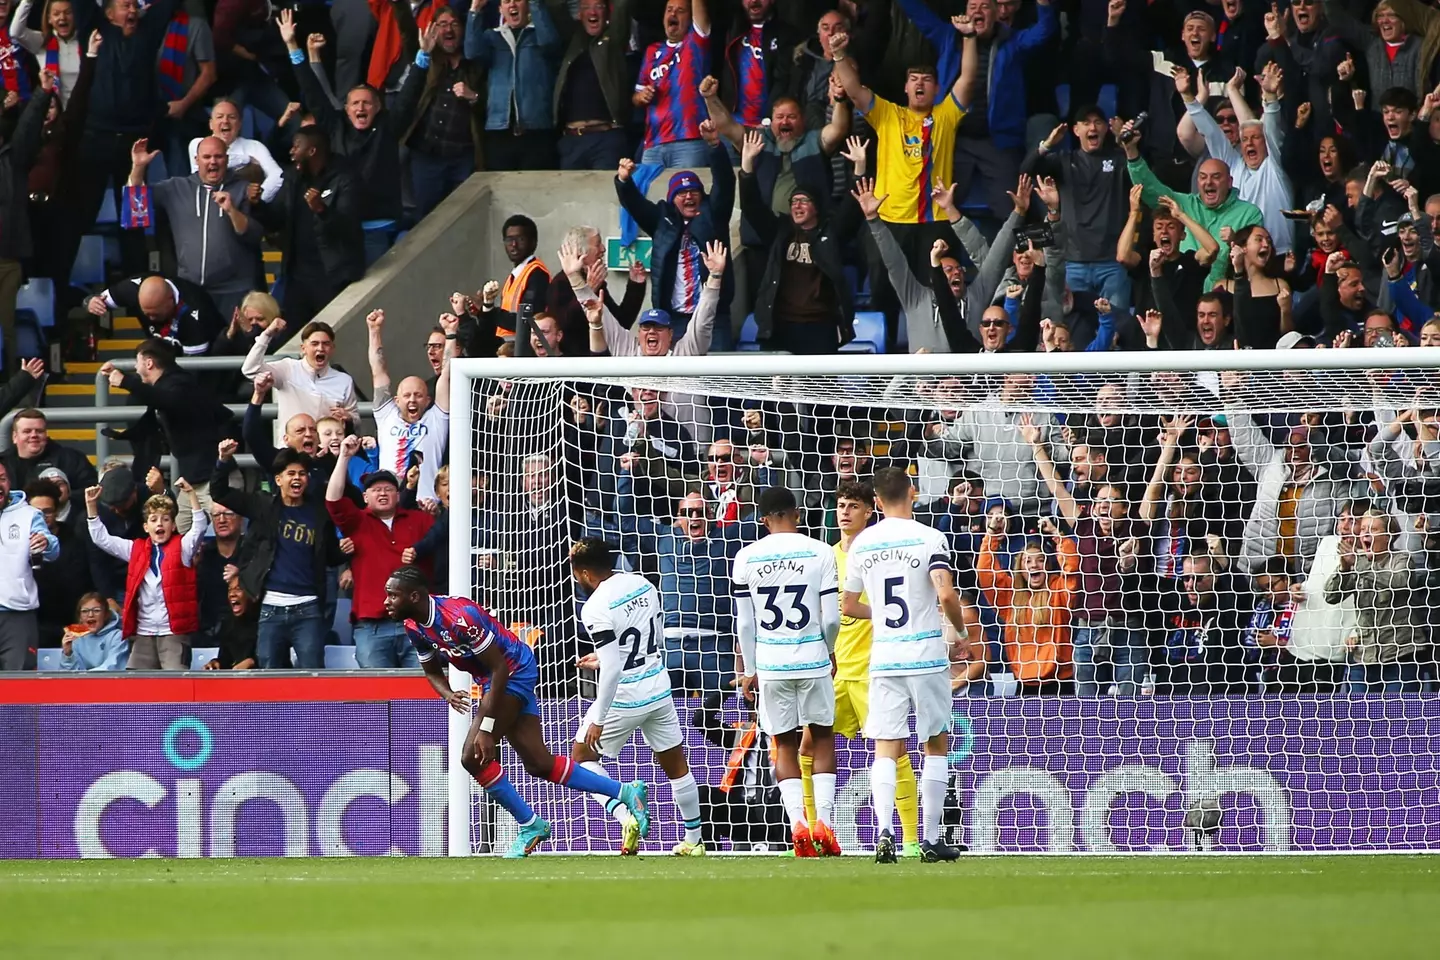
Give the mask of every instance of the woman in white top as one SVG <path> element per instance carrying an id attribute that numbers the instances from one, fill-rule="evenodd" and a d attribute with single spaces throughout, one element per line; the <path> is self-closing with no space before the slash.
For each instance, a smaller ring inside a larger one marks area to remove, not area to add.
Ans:
<path id="1" fill-rule="evenodd" d="M 261 183 L 261 198 L 268 203 L 278 192 L 282 184 L 283 172 L 266 146 L 259 141 L 241 137 L 242 119 L 240 107 L 229 99 L 216 99 L 210 118 L 210 134 L 226 143 L 230 171 L 237 171 L 249 164 L 256 164 L 264 174 Z M 188 145 L 192 173 L 197 170 L 196 154 L 201 138 L 196 138 Z"/>
<path id="2" fill-rule="evenodd" d="M 21 0 L 13 15 L 9 28 L 11 37 L 34 56 L 43 70 L 47 65 L 47 47 L 54 38 L 54 55 L 59 77 L 59 94 L 62 107 L 66 107 L 79 75 L 82 52 L 78 40 L 72 0 L 48 0 L 45 7 L 42 32 L 34 31 L 26 25 L 33 6 L 33 0 Z"/>

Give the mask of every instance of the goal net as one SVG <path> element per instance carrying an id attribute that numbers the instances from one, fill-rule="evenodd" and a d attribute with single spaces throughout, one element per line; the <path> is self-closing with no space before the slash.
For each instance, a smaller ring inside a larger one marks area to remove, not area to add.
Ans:
<path id="1" fill-rule="evenodd" d="M 1440 848 L 1440 697 L 1433 640 L 1440 575 L 1440 351 L 1409 349 L 1000 356 L 870 356 L 458 361 L 451 436 L 450 591 L 477 599 L 535 649 L 542 725 L 551 752 L 568 755 L 594 690 L 594 674 L 576 666 L 589 649 L 566 556 L 577 537 L 601 536 L 659 589 L 665 613 L 663 651 L 713 852 L 782 849 L 788 838 L 766 741 L 733 688 L 738 658 L 729 563 L 739 548 L 766 533 L 753 512 L 759 490 L 780 484 L 795 492 L 806 533 L 835 545 L 875 518 L 866 483 L 875 469 L 900 466 L 914 478 L 916 519 L 945 533 L 966 619 L 966 636 L 948 635 L 953 706 L 946 836 L 976 852 L 1257 851 L 1390 851 Z M 507 746 L 500 757 L 520 792 L 553 827 L 547 852 L 613 853 L 622 828 L 594 799 L 529 776 Z M 452 855 L 504 851 L 517 830 L 455 761 L 469 721 L 451 715 L 450 841 Z M 839 738 L 836 832 L 846 851 L 868 850 L 876 832 L 869 799 L 870 743 Z M 648 782 L 655 826 L 642 851 L 667 852 L 682 830 L 666 778 L 638 736 L 605 766 L 613 778 Z M 863 625 L 845 624 L 836 670 L 852 713 L 864 710 L 866 647 Z M 911 836 L 902 763 L 898 827 Z"/>

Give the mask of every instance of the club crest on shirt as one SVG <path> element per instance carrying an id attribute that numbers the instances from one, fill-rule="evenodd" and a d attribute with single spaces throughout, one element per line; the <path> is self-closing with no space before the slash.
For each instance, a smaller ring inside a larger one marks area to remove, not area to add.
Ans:
<path id="1" fill-rule="evenodd" d="M 1113 159 L 1107 159 L 1102 162 L 1102 173 L 1114 173 L 1114 163 Z"/>

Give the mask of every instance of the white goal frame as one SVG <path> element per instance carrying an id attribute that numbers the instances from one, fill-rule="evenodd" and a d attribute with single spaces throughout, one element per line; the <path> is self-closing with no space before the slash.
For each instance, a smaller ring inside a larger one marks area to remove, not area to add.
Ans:
<path id="1" fill-rule="evenodd" d="M 1389 349 L 1321 349 L 970 354 L 841 354 L 822 356 L 771 354 L 647 358 L 639 357 L 458 359 L 451 362 L 449 458 L 452 480 L 450 485 L 449 592 L 469 596 L 471 589 L 471 537 L 456 534 L 456 523 L 467 531 L 473 507 L 471 483 L 463 479 L 474 473 L 474 451 L 472 433 L 476 379 L 621 380 L 629 378 L 692 377 L 710 380 L 785 376 L 868 377 L 1029 374 L 1074 375 L 1134 374 L 1169 371 L 1183 373 L 1392 370 L 1435 369 L 1440 376 L 1440 348 L 1413 347 Z M 450 856 L 472 855 L 471 816 L 473 781 L 459 765 L 460 753 L 469 725 L 468 717 L 448 710 L 447 848 Z M 468 689 L 470 678 L 451 666 L 450 683 Z"/>

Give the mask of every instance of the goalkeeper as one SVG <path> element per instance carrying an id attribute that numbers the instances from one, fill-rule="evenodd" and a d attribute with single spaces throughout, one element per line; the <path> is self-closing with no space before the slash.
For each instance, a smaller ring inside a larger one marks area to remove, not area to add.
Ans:
<path id="1" fill-rule="evenodd" d="M 843 616 L 834 649 L 835 733 L 853 740 L 863 727 L 868 715 L 869 695 L 869 665 L 873 626 L 869 620 Z M 837 488 L 835 515 L 841 538 L 834 547 L 839 582 L 844 583 L 849 547 L 857 535 L 869 526 L 874 512 L 874 493 L 869 481 L 841 481 Z M 895 801 L 902 828 L 902 856 L 913 859 L 920 856 L 918 821 L 919 812 L 917 782 L 910 757 L 907 750 L 897 760 Z M 813 779 L 813 748 L 807 726 L 802 735 L 800 759 L 807 822 L 814 823 L 817 815 Z"/>

